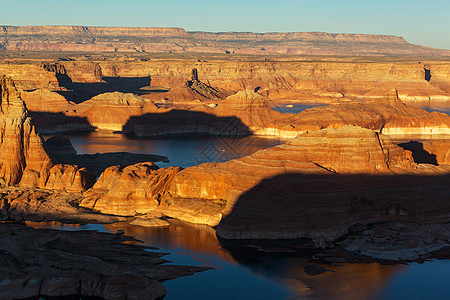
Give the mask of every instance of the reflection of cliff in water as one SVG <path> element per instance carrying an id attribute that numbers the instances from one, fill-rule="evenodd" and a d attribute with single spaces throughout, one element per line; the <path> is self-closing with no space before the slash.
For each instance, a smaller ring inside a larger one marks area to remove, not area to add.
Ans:
<path id="1" fill-rule="evenodd" d="M 313 297 L 341 299 L 369 299 L 382 290 L 396 271 L 406 268 L 404 265 L 386 266 L 374 263 L 368 264 L 344 264 L 340 266 L 333 266 L 327 265 L 326 268 L 334 271 L 314 276 L 310 276 L 305 273 L 303 265 L 312 264 L 310 256 L 292 255 L 275 255 L 252 251 L 248 251 L 243 248 L 224 249 L 218 241 L 213 228 L 201 225 L 186 224 L 180 223 L 176 226 L 172 226 L 165 228 L 148 228 L 117 223 L 104 226 L 113 232 L 124 229 L 126 235 L 131 235 L 149 245 L 157 246 L 169 251 L 183 249 L 215 256 L 224 259 L 230 263 L 243 265 L 255 275 L 259 277 L 267 278 L 294 291 L 296 297 Z M 237 290 L 234 296 L 239 296 Z M 217 267 L 212 263 L 212 267 Z"/>
<path id="2" fill-rule="evenodd" d="M 229 299 L 242 299 L 250 297 L 256 299 L 283 299 L 287 297 L 307 299 L 359 299 L 363 300 L 376 299 L 398 299 L 411 294 L 410 290 L 420 293 L 428 293 L 435 298 L 450 291 L 443 286 L 447 278 L 442 270 L 436 273 L 438 269 L 448 265 L 448 260 L 427 262 L 423 264 L 401 265 L 382 265 L 375 263 L 366 263 L 334 265 L 323 265 L 330 271 L 314 276 L 307 275 L 304 270 L 304 266 L 314 264 L 310 255 L 290 254 L 273 254 L 256 251 L 254 247 L 237 247 L 225 248 L 218 242 L 214 228 L 202 225 L 197 225 L 171 220 L 174 225 L 163 228 L 149 228 L 129 225 L 125 223 L 108 224 L 66 225 L 56 222 L 27 222 L 28 226 L 39 228 L 49 228 L 69 230 L 83 230 L 92 229 L 114 233 L 121 230 L 141 241 L 148 247 L 160 247 L 162 252 L 173 253 L 165 258 L 176 264 L 183 262 L 188 265 L 210 266 L 217 269 L 163 282 L 169 290 L 165 299 L 196 299 L 200 298 Z M 421 275 L 434 273 L 426 276 L 435 279 L 431 280 Z M 441 289 L 433 289 L 441 284 Z"/>

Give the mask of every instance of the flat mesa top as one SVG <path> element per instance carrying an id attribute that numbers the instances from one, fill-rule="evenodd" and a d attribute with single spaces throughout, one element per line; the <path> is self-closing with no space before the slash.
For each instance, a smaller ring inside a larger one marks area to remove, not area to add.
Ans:
<path id="1" fill-rule="evenodd" d="M 336 33 L 316 32 L 272 32 L 264 33 L 242 32 L 219 32 L 187 31 L 182 28 L 154 27 L 98 27 L 76 26 L 0 26 L 0 50 L 13 51 L 80 52 L 128 52 L 201 53 L 217 53 L 251 55 L 317 55 L 368 56 L 372 55 L 423 56 L 450 56 L 450 50 L 437 49 L 408 43 L 401 37 L 388 35 Z"/>

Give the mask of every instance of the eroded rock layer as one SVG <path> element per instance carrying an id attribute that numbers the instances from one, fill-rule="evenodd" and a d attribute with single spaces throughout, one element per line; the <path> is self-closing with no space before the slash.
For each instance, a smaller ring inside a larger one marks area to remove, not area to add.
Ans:
<path id="1" fill-rule="evenodd" d="M 389 137 L 371 130 L 352 126 L 345 126 L 340 129 L 328 129 L 303 133 L 293 140 L 282 145 L 259 151 L 249 156 L 223 163 L 208 163 L 180 170 L 161 169 L 148 171 L 151 166 L 137 165 L 125 168 L 122 174 L 119 168 L 113 167 L 104 172 L 96 186 L 85 194 L 90 196 L 82 202 L 84 206 L 119 215 L 133 215 L 152 211 L 190 222 L 218 226 L 217 232 L 220 237 L 230 239 L 280 239 L 311 238 L 319 246 L 324 246 L 327 241 L 331 241 L 347 233 L 349 227 L 357 223 L 370 223 L 391 220 L 414 221 L 448 220 L 449 193 L 448 174 L 450 170 L 444 166 L 418 165 L 414 163 L 411 153 L 394 144 Z M 108 182 L 121 187 L 120 191 L 109 192 L 115 188 L 109 187 Z M 145 176 L 139 175 L 142 167 L 146 167 Z"/>
<path id="2" fill-rule="evenodd" d="M 0 234 L 1 248 L 0 259 L 6 263 L 1 268 L 0 283 L 1 281 L 0 298 L 5 300 L 47 297 L 57 298 L 76 297 L 97 297 L 103 299 L 161 299 L 166 293 L 166 289 L 160 281 L 190 275 L 196 272 L 208 270 L 207 268 L 170 265 L 162 265 L 166 260 L 160 258 L 166 254 L 146 251 L 144 247 L 124 243 L 137 241 L 131 237 L 88 231 L 69 232 L 62 230 L 36 229 L 16 224 L 4 224 L 0 225 Z"/>
<path id="3" fill-rule="evenodd" d="M 326 106 L 315 107 L 304 111 L 298 114 L 287 114 L 276 119 L 263 130 L 257 131 L 256 134 L 272 134 L 287 137 L 295 137 L 297 133 L 303 132 L 307 130 L 318 130 L 324 128 L 340 128 L 346 125 L 354 125 L 375 130 L 390 135 L 423 135 L 450 134 L 450 118 L 447 114 L 436 112 L 428 112 L 424 110 L 406 105 L 399 99 L 397 90 L 393 90 L 385 95 L 383 99 L 334 104 Z"/>
<path id="4" fill-rule="evenodd" d="M 113 52 L 117 51 L 136 52 L 191 52 L 214 53 L 264 54 L 317 54 L 321 55 L 378 54 L 397 54 L 448 55 L 448 51 L 410 44 L 400 37 L 362 34 L 334 34 L 319 32 L 269 33 L 230 32 L 224 33 L 188 32 L 180 28 L 141 28 L 107 27 L 63 26 L 24 26 L 20 27 L 2 26 L 0 32 L 0 49 L 28 51 L 58 51 Z"/>
<path id="5" fill-rule="evenodd" d="M 91 126 L 101 130 L 122 131 L 124 125 L 128 122 L 130 118 L 147 114 L 158 110 L 158 109 L 153 102 L 149 100 L 130 93 L 112 92 L 114 93 L 106 93 L 96 96 L 91 99 L 77 105 L 70 111 L 65 114 L 69 117 L 75 117 L 85 119 L 88 121 Z"/>
<path id="6" fill-rule="evenodd" d="M 121 169 L 119 166 L 113 166 L 106 169 L 101 175 L 93 187 L 83 195 L 87 198 L 83 201 L 82 206 L 98 210 L 104 213 L 120 215 L 133 216 L 137 214 L 144 214 L 158 207 L 162 197 L 173 178 L 181 169 L 172 167 L 160 169 L 152 163 L 141 163 Z"/>
<path id="7" fill-rule="evenodd" d="M 3 75 L 0 79 L 1 98 L 0 131 L 1 137 L 0 150 L 0 184 L 11 185 L 19 184 L 26 187 L 46 187 L 74 192 L 80 192 L 86 189 L 92 185 L 89 175 L 83 169 L 76 166 L 60 165 L 55 165 L 45 150 L 43 144 L 43 140 L 36 132 L 32 121 L 28 114 L 25 106 L 13 81 Z"/>

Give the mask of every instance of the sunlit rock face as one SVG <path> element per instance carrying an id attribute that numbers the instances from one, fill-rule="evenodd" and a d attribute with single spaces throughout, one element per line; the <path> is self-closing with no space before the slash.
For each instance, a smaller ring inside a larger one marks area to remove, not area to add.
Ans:
<path id="1" fill-rule="evenodd" d="M 32 121 L 28 114 L 25 106 L 13 81 L 9 78 L 2 76 L 0 79 L 1 99 L 0 130 L 1 137 L 0 150 L 0 180 L 2 184 L 9 185 L 19 184 L 25 187 L 47 187 L 56 189 L 80 192 L 84 190 L 89 186 L 89 182 L 84 171 L 75 166 L 54 165 L 44 148 L 42 139 L 36 132 Z"/>
<path id="2" fill-rule="evenodd" d="M 12 80 L 6 77 L 0 77 L 1 99 L 1 115 L 0 132 L 2 137 L 0 148 L 0 159 L 1 163 L 0 170 L 0 177 L 4 184 L 10 185 L 17 184 L 21 181 L 24 172 L 33 173 L 33 179 L 35 183 L 44 186 L 48 176 L 48 171 L 52 164 L 44 149 L 41 137 L 36 134 L 31 118 L 28 117 L 24 104 Z"/>
<path id="3" fill-rule="evenodd" d="M 245 90 L 228 97 L 215 108 L 213 112 L 216 116 L 223 117 L 235 116 L 253 132 L 255 132 L 264 128 L 275 119 L 282 117 L 282 114 L 271 109 L 269 103 L 266 98 L 251 90 Z"/>
<path id="4" fill-rule="evenodd" d="M 448 140 L 441 141 L 427 140 L 429 141 L 424 141 L 422 142 L 424 150 L 428 151 L 431 155 L 435 155 L 436 159 L 436 163 L 449 165 L 450 163 L 450 141 Z"/>
<path id="5" fill-rule="evenodd" d="M 392 90 L 380 99 L 357 102 L 341 103 L 332 105 L 316 107 L 309 109 L 297 114 L 288 114 L 284 117 L 280 117 L 273 120 L 260 134 L 269 134 L 271 133 L 285 137 L 291 137 L 298 133 L 326 128 L 334 128 L 339 129 L 346 125 L 354 125 L 378 131 L 388 135 L 404 135 L 413 134 L 417 135 L 444 134 L 450 134 L 450 116 L 442 113 L 434 112 L 428 112 L 422 109 L 411 107 L 403 103 L 399 98 L 397 90 Z"/>
<path id="6" fill-rule="evenodd" d="M 285 239 L 306 237 L 319 241 L 328 241 L 345 234 L 350 226 L 356 222 L 382 221 L 390 206 L 398 205 L 396 198 L 391 197 L 393 193 L 401 193 L 401 200 L 415 197 L 414 188 L 408 183 L 403 191 L 398 187 L 408 180 L 398 175 L 416 172 L 417 165 L 412 161 L 411 153 L 393 144 L 390 138 L 371 130 L 353 126 L 345 126 L 340 129 L 327 129 L 314 132 L 305 132 L 286 144 L 259 151 L 249 156 L 223 163 L 207 163 L 181 170 L 172 168 L 153 170 L 152 165 L 142 164 L 130 166 L 122 170 L 118 167 L 111 167 L 102 174 L 93 189 L 87 192 L 82 205 L 108 213 L 124 215 L 133 215 L 155 211 L 167 216 L 195 223 L 218 226 L 218 236 L 234 239 Z M 411 215 L 417 207 L 399 210 Z M 439 194 L 443 190 L 437 189 L 434 194 Z"/>
<path id="7" fill-rule="evenodd" d="M 180 168 L 171 167 L 160 169 L 152 163 L 139 163 L 122 169 L 118 166 L 113 166 L 108 168 L 102 173 L 92 189 L 88 190 L 85 194 L 86 199 L 81 204 L 82 206 L 92 208 L 105 213 L 120 215 L 127 215 L 144 214 L 158 207 L 162 197 L 174 176 L 180 171 Z"/>
<path id="8" fill-rule="evenodd" d="M 176 175 L 170 186 L 169 193 L 172 197 L 178 199 L 179 205 L 183 205 L 183 198 L 205 199 L 215 206 L 222 201 L 226 204 L 222 213 L 227 214 L 231 211 L 241 195 L 256 186 L 263 180 L 285 174 L 298 174 L 327 175 L 336 173 L 345 174 L 392 174 L 391 167 L 400 166 L 410 168 L 414 167 L 410 153 L 393 144 L 389 137 L 382 135 L 370 130 L 352 126 L 346 126 L 339 130 L 329 129 L 313 132 L 306 132 L 286 144 L 259 151 L 249 156 L 223 163 L 209 163 L 187 168 Z"/>
<path id="9" fill-rule="evenodd" d="M 68 101 L 61 95 L 56 92 L 52 91 L 47 88 L 42 88 L 29 92 L 21 91 L 21 97 L 25 103 L 28 111 L 39 112 L 47 112 L 56 113 L 72 109 L 75 104 Z"/>
<path id="10" fill-rule="evenodd" d="M 243 32 L 224 32 L 220 33 L 200 32 L 188 32 L 181 28 L 150 28 L 65 26 L 1 26 L 0 31 L 0 42 L 3 49 L 15 51 L 74 51 L 95 52 L 186 52 L 241 54 L 258 54 L 262 55 L 277 54 L 336 55 L 383 55 L 387 54 L 404 55 L 449 55 L 449 51 L 410 44 L 401 37 L 385 35 L 353 34 L 336 34 L 320 32 L 259 33 Z"/>
<path id="11" fill-rule="evenodd" d="M 90 125 L 100 130 L 122 131 L 125 124 L 129 121 L 130 117 L 144 115 L 148 113 L 156 112 L 158 108 L 152 101 L 130 93 L 111 92 L 98 95 L 86 101 L 75 106 L 65 114 L 68 116 L 84 118 L 88 121 Z"/>
<path id="12" fill-rule="evenodd" d="M 390 138 L 371 130 L 352 126 L 345 126 L 340 130 L 330 129 L 304 133 L 286 144 L 259 151 L 247 157 L 223 163 L 209 163 L 185 169 L 176 175 L 170 186 L 169 193 L 172 206 L 166 211 L 162 202 L 161 209 L 170 217 L 175 205 L 178 210 L 174 217 L 200 223 L 206 222 L 204 217 L 195 219 L 190 211 L 193 205 L 201 205 L 203 213 L 207 212 L 212 216 L 205 224 L 218 225 L 216 234 L 225 239 L 282 239 L 311 238 L 319 246 L 324 246 L 327 241 L 331 241 L 347 233 L 349 226 L 359 222 L 366 223 L 390 220 L 426 220 L 432 215 L 437 219 L 447 219 L 448 204 L 442 202 L 448 191 L 448 169 L 436 169 L 432 167 L 418 167 L 413 161 L 411 153 L 393 144 Z M 183 209 L 187 212 L 185 217 L 182 213 Z"/>

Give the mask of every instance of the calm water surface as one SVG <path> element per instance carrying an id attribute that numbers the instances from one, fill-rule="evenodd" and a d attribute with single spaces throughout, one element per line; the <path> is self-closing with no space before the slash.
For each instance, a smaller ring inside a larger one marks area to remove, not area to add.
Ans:
<path id="1" fill-rule="evenodd" d="M 414 263 L 408 265 L 350 264 L 339 266 L 325 266 L 333 271 L 315 276 L 309 276 L 304 272 L 303 265 L 312 263 L 309 257 L 300 255 L 280 256 L 226 249 L 217 240 L 214 229 L 207 226 L 180 223 L 166 228 L 147 228 L 122 224 L 100 225 L 65 225 L 54 222 L 43 223 L 27 222 L 29 226 L 40 228 L 50 228 L 66 230 L 95 230 L 114 233 L 118 230 L 124 230 L 126 234 L 143 241 L 145 245 L 161 248 L 158 251 L 171 253 L 164 258 L 175 264 L 209 266 L 216 269 L 164 282 L 169 291 L 165 299 L 309 299 L 313 298 L 326 299 L 359 299 L 363 300 L 394 299 L 450 299 L 450 286 L 447 281 L 450 276 L 450 260 L 433 260 L 422 264 Z"/>
<path id="2" fill-rule="evenodd" d="M 421 108 L 428 111 L 435 111 L 443 113 L 450 115 L 450 101 L 417 101 L 413 103 L 407 103 L 407 105 L 415 106 L 416 107 Z"/>
<path id="3" fill-rule="evenodd" d="M 418 107 L 430 112 L 435 111 L 448 114 L 450 115 L 450 101 L 439 101 L 433 100 L 435 101 L 424 101 L 406 102 L 407 105 L 410 106 Z M 272 107 L 272 109 L 283 113 L 298 113 L 310 108 L 318 106 L 323 106 L 329 104 L 312 103 L 314 104 L 308 103 L 285 103 L 285 104 L 277 106 Z M 292 107 L 286 107 L 286 105 L 292 105 Z"/>
<path id="4" fill-rule="evenodd" d="M 156 164 L 161 167 L 176 166 L 185 168 L 207 162 L 221 162 L 249 155 L 259 150 L 268 148 L 285 142 L 275 137 L 271 138 L 262 138 L 253 136 L 238 138 L 230 138 L 213 136 L 169 138 L 146 139 L 142 138 L 138 139 L 129 138 L 121 134 L 117 134 L 106 132 L 93 132 L 81 134 L 62 134 L 67 138 L 69 138 L 78 154 L 90 154 L 110 152 L 128 152 L 144 154 L 155 154 L 169 157 L 169 162 L 160 162 Z"/>
<path id="5" fill-rule="evenodd" d="M 306 103 L 287 103 L 282 105 L 272 107 L 273 110 L 283 113 L 298 113 L 310 108 L 318 106 L 323 106 L 328 104 L 318 104 L 312 103 L 314 104 Z M 291 107 L 287 107 L 286 105 L 293 106 Z"/>

